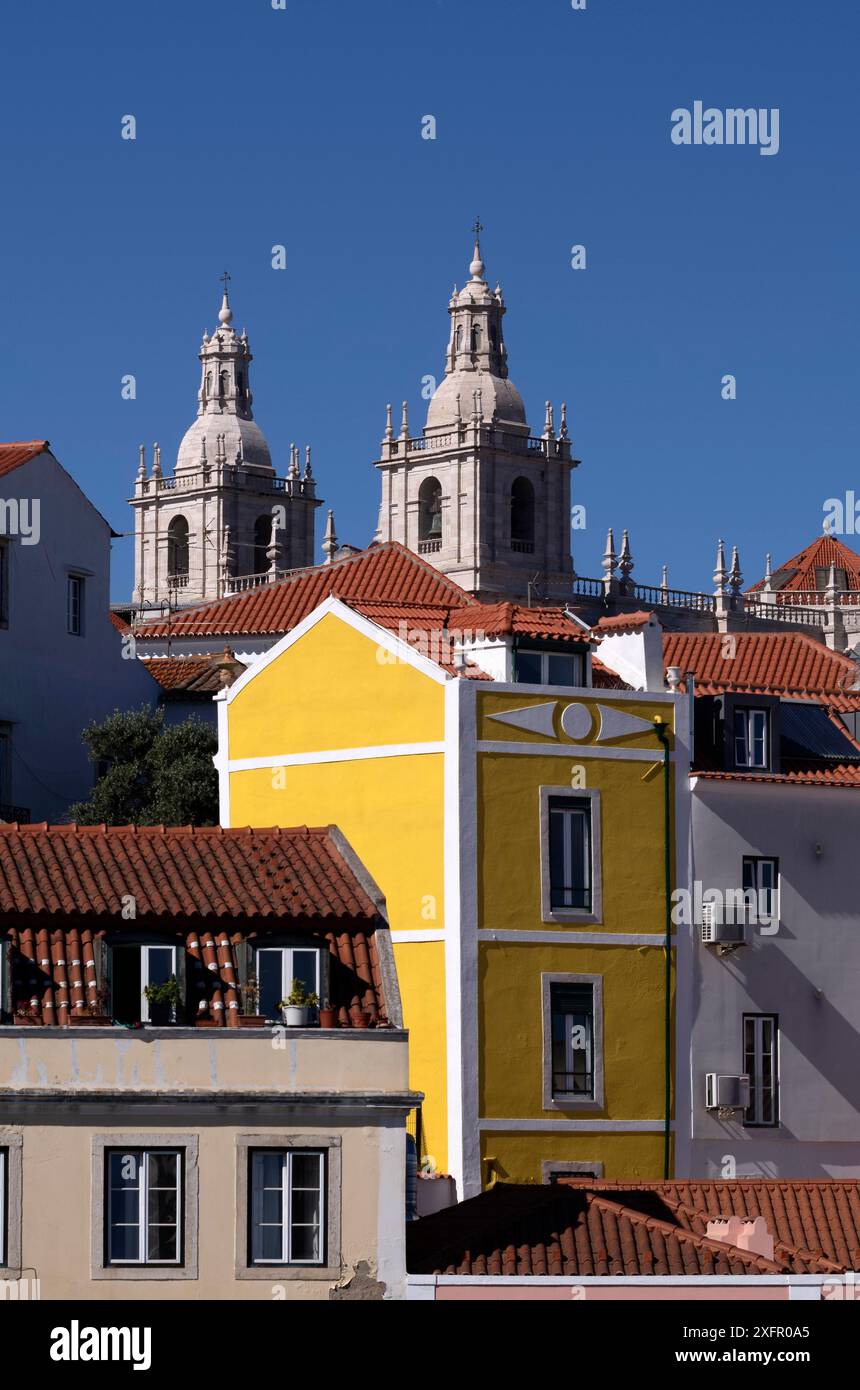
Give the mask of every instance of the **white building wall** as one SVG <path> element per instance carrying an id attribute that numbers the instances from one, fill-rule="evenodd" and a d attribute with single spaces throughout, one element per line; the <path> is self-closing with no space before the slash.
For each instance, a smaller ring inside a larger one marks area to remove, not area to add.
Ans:
<path id="1" fill-rule="evenodd" d="M 678 978 L 678 1073 L 689 1067 L 692 1090 L 692 1114 L 680 1117 L 678 1142 L 679 1176 L 718 1177 L 745 1176 L 827 1178 L 860 1177 L 860 1067 L 858 1063 L 858 1028 L 860 1024 L 860 857 L 856 851 L 860 821 L 860 792 L 848 788 L 714 781 L 696 779 L 692 802 L 692 878 L 706 888 L 740 887 L 743 855 L 776 856 L 780 873 L 780 920 L 777 934 L 750 933 L 750 944 L 722 957 L 699 941 L 700 927 L 690 927 L 689 978 Z M 722 1120 L 704 1108 L 705 1073 L 743 1073 L 742 1020 L 744 1013 L 777 1014 L 779 1022 L 780 1125 L 776 1128 L 745 1128 L 740 1119 Z"/>
<path id="2" fill-rule="evenodd" d="M 103 719 L 115 709 L 155 703 L 159 689 L 138 661 L 122 657 L 122 639 L 109 620 L 110 527 L 49 451 L 6 474 L 0 482 L 1 496 L 39 502 L 39 536 L 37 544 L 24 544 L 21 538 L 9 538 L 9 626 L 0 626 L 0 725 L 10 726 L 11 748 L 9 784 L 0 790 L 0 802 L 28 809 L 32 820 L 60 821 L 71 802 L 88 797 L 95 775 L 80 734 L 90 721 Z M 74 637 L 67 632 L 67 580 L 70 572 L 84 576 L 83 635 Z"/>

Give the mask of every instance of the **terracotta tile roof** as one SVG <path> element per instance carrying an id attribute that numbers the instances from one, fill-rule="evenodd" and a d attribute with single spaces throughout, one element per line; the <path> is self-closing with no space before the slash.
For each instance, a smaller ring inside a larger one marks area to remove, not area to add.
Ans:
<path id="1" fill-rule="evenodd" d="M 48 449 L 49 441 L 45 440 L 0 443 L 0 476 L 10 473 L 20 465 L 29 461 Z"/>
<path id="2" fill-rule="evenodd" d="M 639 628 L 645 626 L 655 618 L 653 611 L 640 610 L 632 613 L 621 613 L 611 616 L 601 618 L 595 626 L 596 635 L 607 632 Z"/>
<path id="3" fill-rule="evenodd" d="M 849 765 L 839 765 L 795 770 L 783 773 L 751 772 L 726 772 L 710 769 L 694 770 L 690 776 L 719 780 L 777 783 L 785 783 L 855 787 L 860 786 L 860 767 Z"/>
<path id="4" fill-rule="evenodd" d="M 290 630 L 331 594 L 355 606 L 358 602 L 388 600 L 406 604 L 450 607 L 471 605 L 474 599 L 451 580 L 397 542 L 385 542 L 334 562 L 304 570 L 274 584 L 265 584 L 234 596 L 179 610 L 168 623 L 159 617 L 137 625 L 136 632 L 142 637 L 282 634 Z"/>
<path id="5" fill-rule="evenodd" d="M 625 690 L 633 689 L 620 675 L 603 665 L 596 656 L 592 656 L 592 684 L 594 688 Z"/>
<path id="6" fill-rule="evenodd" d="M 836 537 L 822 534 L 803 550 L 779 567 L 774 574 L 774 582 L 779 585 L 774 597 L 779 601 L 779 593 L 783 591 L 820 589 L 815 570 L 829 570 L 831 564 L 845 571 L 847 588 L 860 590 L 860 556 Z M 748 592 L 756 592 L 764 586 L 763 579 L 752 585 Z"/>
<path id="7" fill-rule="evenodd" d="M 726 638 L 720 633 L 665 632 L 663 636 L 664 667 L 678 666 L 683 674 L 691 670 L 696 678 L 696 689 L 698 694 L 715 694 L 735 690 L 748 690 L 758 694 L 809 695 L 853 690 L 858 682 L 858 666 L 851 658 L 831 650 L 810 636 L 800 633 L 732 633 L 734 656 L 729 655 Z"/>
<path id="8" fill-rule="evenodd" d="M 157 683 L 169 695 L 192 695 L 209 696 L 222 688 L 222 669 L 225 656 L 229 656 L 238 668 L 244 669 L 241 663 L 236 662 L 231 653 L 219 652 L 192 658 L 170 657 L 141 658 L 142 664 Z"/>
<path id="9" fill-rule="evenodd" d="M 792 1182 L 780 1181 L 625 1183 L 563 1180 L 549 1186 L 498 1184 L 481 1195 L 407 1226 L 407 1269 L 415 1274 L 616 1276 L 621 1275 L 749 1275 L 773 1273 L 831 1273 L 860 1266 L 860 1182 Z M 763 1215 L 775 1242 L 773 1261 L 706 1236 L 708 1221 L 730 1215 L 752 1218 Z"/>
<path id="10" fill-rule="evenodd" d="M 221 918 L 377 918 L 377 909 L 334 843 L 332 828 L 244 829 L 120 826 L 30 825 L 0 824 L 0 912 L 52 916 L 74 913 L 87 917 L 120 916 L 123 895 L 133 895 L 138 916 Z"/>
<path id="11" fill-rule="evenodd" d="M 109 609 L 109 621 L 116 631 L 122 635 L 128 634 L 131 630 L 130 624 L 119 614 Z"/>
<path id="12" fill-rule="evenodd" d="M 452 631 L 480 632 L 489 637 L 512 635 L 533 638 L 554 638 L 588 644 L 590 637 L 570 621 L 560 607 L 530 607 L 504 602 L 492 604 L 473 602 L 471 607 L 459 609 L 451 613 L 448 625 Z"/>
<path id="13" fill-rule="evenodd" d="M 327 947 L 331 955 L 330 994 L 343 1026 L 353 1021 L 349 1010 L 365 1010 L 373 1027 L 388 1023 L 376 939 L 381 914 L 332 839 L 332 827 L 252 830 L 0 825 L 0 915 L 11 950 L 13 1005 L 25 1001 L 46 1024 L 64 1022 L 70 1008 L 80 1013 L 95 997 L 95 944 L 108 933 L 121 933 L 127 924 L 121 915 L 123 895 L 134 897 L 136 913 L 132 929 L 155 928 L 185 947 L 190 1011 L 233 1026 L 238 1008 L 238 949 L 243 941 L 288 927 Z"/>

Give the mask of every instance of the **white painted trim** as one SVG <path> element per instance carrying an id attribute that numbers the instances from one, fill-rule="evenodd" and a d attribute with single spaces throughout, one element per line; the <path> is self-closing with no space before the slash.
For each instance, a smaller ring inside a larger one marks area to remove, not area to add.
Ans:
<path id="1" fill-rule="evenodd" d="M 674 983 L 675 994 L 673 1052 L 673 1097 L 676 1120 L 675 1132 L 673 1174 L 678 1177 L 693 1176 L 693 1140 L 696 1109 L 694 1098 L 692 1036 L 696 1005 L 694 994 L 696 987 L 695 951 L 698 947 L 695 937 L 696 927 L 691 926 L 674 928 L 675 956 Z M 689 774 L 691 733 L 689 699 L 678 695 L 675 713 L 675 784 L 674 789 L 675 867 L 673 889 L 684 888 L 691 890 L 695 874 L 692 823 L 692 789 Z"/>
<path id="2" fill-rule="evenodd" d="M 446 685 L 450 679 L 438 664 L 430 660 L 394 634 L 354 610 L 341 600 L 330 595 L 299 623 L 281 638 L 247 668 L 245 672 L 228 688 L 227 698 L 228 704 L 243 690 L 245 686 L 313 628 L 328 614 L 332 614 L 383 649 L 393 654 L 400 663 L 409 665 L 439 684 Z"/>
<path id="3" fill-rule="evenodd" d="M 460 709 L 459 682 L 453 682 L 445 689 L 444 700 L 445 755 L 443 777 L 443 898 L 445 953 L 445 977 L 447 1117 L 447 1168 L 455 1182 L 459 1201 L 464 1197 L 462 1059 L 462 976 L 460 914 Z"/>
<path id="4" fill-rule="evenodd" d="M 219 822 L 222 827 L 230 829 L 230 775 L 229 752 L 229 724 L 227 706 L 222 691 L 216 697 L 218 752 L 212 759 L 218 775 L 219 789 Z"/>
<path id="5" fill-rule="evenodd" d="M 413 943 L 418 944 L 433 942 L 441 942 L 445 940 L 446 936 L 444 928 L 437 928 L 433 929 L 415 929 L 391 930 L 390 937 L 392 945 Z"/>
<path id="6" fill-rule="evenodd" d="M 514 1119 L 482 1118 L 477 1121 L 481 1131 L 509 1132 L 574 1132 L 663 1133 L 663 1123 L 662 1119 L 652 1120 L 637 1120 L 575 1119 Z"/>
<path id="7" fill-rule="evenodd" d="M 495 682 L 490 686 L 484 685 L 483 692 L 495 694 L 499 691 L 527 696 L 538 695 L 570 701 L 576 697 L 594 702 L 603 701 L 633 702 L 648 705 L 654 703 L 669 703 L 678 698 L 672 692 L 660 691 L 619 691 L 597 687 L 584 687 L 534 684 L 515 682 Z"/>
<path id="8" fill-rule="evenodd" d="M 478 809 L 476 736 L 477 732 L 476 687 L 472 682 L 459 681 L 459 799 L 460 813 L 459 846 L 461 915 L 459 923 L 462 977 L 462 1047 L 461 1072 L 463 1080 L 463 1159 L 464 1197 L 478 1195 L 482 1189 L 481 1159 L 478 1120 L 480 1109 L 479 1074 L 480 1043 L 479 1032 L 480 1000 L 478 934 Z"/>
<path id="9" fill-rule="evenodd" d="M 447 748 L 444 742 L 429 742 L 408 744 L 368 746 L 277 755 L 257 758 L 234 759 L 227 763 L 228 772 L 236 772 L 365 760 L 369 759 L 443 754 Z"/>
<path id="10" fill-rule="evenodd" d="M 557 942 L 564 945 L 650 946 L 663 947 L 665 937 L 655 934 L 624 934 L 605 932 L 559 930 L 555 932 L 536 930 L 482 929 L 477 932 L 478 941 L 518 944 L 551 944 Z"/>
<path id="11" fill-rule="evenodd" d="M 642 761 L 662 766 L 662 749 L 658 746 L 654 750 L 635 747 L 619 748 L 600 745 L 583 745 L 575 743 L 519 743 L 515 741 L 481 741 L 477 742 L 477 752 L 482 753 L 500 753 L 542 757 L 551 756 L 563 757 L 574 762 L 580 757 L 619 760 Z"/>

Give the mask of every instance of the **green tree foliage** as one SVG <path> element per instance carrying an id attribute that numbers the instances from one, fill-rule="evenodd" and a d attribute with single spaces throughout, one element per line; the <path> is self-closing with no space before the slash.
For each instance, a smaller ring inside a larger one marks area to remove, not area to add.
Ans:
<path id="1" fill-rule="evenodd" d="M 99 724 L 91 724 L 82 732 L 91 759 L 100 771 L 90 799 L 72 805 L 67 814 L 68 820 L 81 824 L 136 825 L 216 825 L 218 817 L 218 779 L 211 759 L 218 749 L 215 731 L 196 717 L 165 728 L 163 711 L 144 706 L 137 710 L 116 712 Z"/>

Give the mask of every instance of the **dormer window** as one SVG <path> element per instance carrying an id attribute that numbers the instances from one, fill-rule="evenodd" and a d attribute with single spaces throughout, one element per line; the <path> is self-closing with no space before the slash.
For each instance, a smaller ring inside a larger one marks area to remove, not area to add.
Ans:
<path id="1" fill-rule="evenodd" d="M 767 708 L 736 707 L 734 711 L 734 759 L 736 767 L 763 770 L 769 768 L 770 728 L 770 714 Z"/>
<path id="2" fill-rule="evenodd" d="M 166 1000 L 153 997 L 153 991 L 177 979 L 177 950 L 175 946 L 158 943 L 122 943 L 114 943 L 110 949 L 110 1012 L 113 1019 L 122 1024 L 149 1024 L 153 1026 L 165 1026 L 177 1021 L 177 1006 Z"/>
<path id="3" fill-rule="evenodd" d="M 515 654 L 515 678 L 518 683 L 570 687 L 581 687 L 585 685 L 585 662 L 582 652 L 543 651 L 517 647 Z"/>
<path id="4" fill-rule="evenodd" d="M 286 945 L 258 946 L 255 953 L 254 969 L 259 989 L 259 1011 L 266 1018 L 280 1018 L 280 1002 L 288 997 L 294 980 L 299 980 L 308 994 L 312 993 L 322 1000 L 328 987 L 323 974 L 323 953 L 319 948 L 297 947 Z"/>

